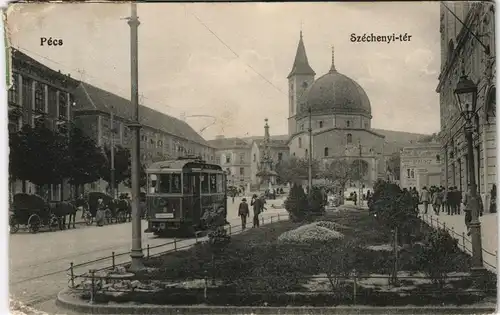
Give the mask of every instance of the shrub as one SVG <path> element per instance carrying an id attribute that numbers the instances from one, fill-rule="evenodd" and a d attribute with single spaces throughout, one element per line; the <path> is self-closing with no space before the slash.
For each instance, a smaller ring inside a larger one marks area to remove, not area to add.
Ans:
<path id="1" fill-rule="evenodd" d="M 376 216 L 381 223 L 392 229 L 398 228 L 400 238 L 402 242 L 410 242 L 410 236 L 415 228 L 419 226 L 418 221 L 418 213 L 415 211 L 411 194 L 408 192 L 401 190 L 398 185 L 378 180 L 374 186 L 374 193 L 370 201 L 369 206 L 370 212 Z"/>
<path id="2" fill-rule="evenodd" d="M 309 208 L 308 210 L 313 214 L 323 214 L 325 211 L 326 202 L 325 197 L 321 188 L 317 186 L 313 186 L 313 187 L 309 196 L 308 197 Z"/>
<path id="3" fill-rule="evenodd" d="M 307 197 L 303 189 L 299 185 L 294 184 L 291 189 L 288 197 L 285 202 L 285 208 L 289 213 L 292 221 L 300 221 L 305 219 L 307 215 L 308 203 Z"/>
<path id="4" fill-rule="evenodd" d="M 278 237 L 278 241 L 283 242 L 299 243 L 312 242 L 324 242 L 341 238 L 343 238 L 343 234 L 340 233 L 328 228 L 319 226 L 315 223 L 299 226 L 298 228 L 284 233 Z"/>
<path id="5" fill-rule="evenodd" d="M 446 279 L 447 272 L 459 269 L 463 262 L 457 245 L 458 241 L 452 237 L 443 229 L 437 229 L 429 232 L 423 241 L 424 245 L 420 247 L 419 251 L 415 256 L 415 263 L 420 266 L 422 271 L 432 278 L 433 283 L 438 284 L 441 288 L 444 284 Z"/>

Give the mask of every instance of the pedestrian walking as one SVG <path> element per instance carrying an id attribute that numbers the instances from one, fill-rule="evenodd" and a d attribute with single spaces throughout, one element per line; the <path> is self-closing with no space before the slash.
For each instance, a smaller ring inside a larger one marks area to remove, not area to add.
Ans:
<path id="1" fill-rule="evenodd" d="M 353 196 L 354 205 L 356 206 L 357 204 L 357 193 L 355 192 L 354 191 L 352 196 Z"/>
<path id="2" fill-rule="evenodd" d="M 425 185 L 422 189 L 422 192 L 420 201 L 423 203 L 424 207 L 424 213 L 427 214 L 428 212 L 428 207 L 430 200 L 430 196 L 429 191 L 428 191 L 426 186 Z"/>
<path id="3" fill-rule="evenodd" d="M 433 194 L 433 198 L 432 202 L 433 206 L 433 209 L 436 215 L 439 215 L 441 207 L 443 195 L 441 190 L 439 189 L 441 188 L 436 188 Z"/>
<path id="4" fill-rule="evenodd" d="M 248 217 L 250 216 L 249 207 L 246 201 L 247 201 L 246 198 L 243 198 L 242 201 L 239 206 L 238 215 L 241 219 L 242 230 L 245 230 L 246 228 L 246 222 Z"/>
<path id="5" fill-rule="evenodd" d="M 497 212 L 496 205 L 496 194 L 497 196 L 496 189 L 496 184 L 493 184 L 490 194 L 490 199 L 489 212 L 491 213 L 495 213 Z"/>
<path id="6" fill-rule="evenodd" d="M 471 195 L 470 188 L 471 188 L 469 183 L 468 188 L 468 189 L 464 197 L 463 203 L 464 207 L 465 219 L 465 224 L 467 228 L 468 232 L 467 233 L 468 237 L 470 234 L 470 223 L 472 219 L 472 211 L 470 203 Z"/>
<path id="7" fill-rule="evenodd" d="M 253 221 L 253 228 L 258 227 L 260 226 L 259 215 L 262 211 L 266 209 L 264 206 L 264 202 L 262 197 L 258 197 L 256 196 L 258 195 L 254 194 L 251 201 L 251 206 L 253 206 L 253 214 L 254 212 Z"/>

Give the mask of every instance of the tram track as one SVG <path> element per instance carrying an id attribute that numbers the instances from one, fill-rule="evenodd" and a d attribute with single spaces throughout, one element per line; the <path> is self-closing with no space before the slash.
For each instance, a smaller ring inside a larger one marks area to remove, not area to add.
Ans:
<path id="1" fill-rule="evenodd" d="M 115 264 L 118 265 L 130 262 L 130 258 L 128 254 L 130 250 L 129 246 L 130 242 L 127 236 L 123 241 L 95 249 L 77 252 L 67 255 L 63 255 L 22 266 L 11 268 L 9 274 L 9 280 L 10 290 L 14 298 L 32 307 L 50 300 L 54 299 L 58 292 L 68 287 L 69 281 L 69 267 L 72 261 L 75 265 L 74 271 L 76 275 L 82 274 L 86 272 L 90 269 L 98 269 L 110 267 L 112 263 L 110 256 L 112 251 L 116 252 L 115 259 Z M 173 238 L 166 239 L 155 237 L 150 238 L 143 236 L 144 241 L 143 248 L 145 251 L 149 243 L 150 249 L 150 255 L 158 255 L 170 250 L 174 250 Z M 127 235 L 128 229 L 121 224 L 108 226 L 118 229 L 110 231 L 105 227 L 85 232 L 92 235 L 98 232 L 103 235 L 112 234 L 116 234 L 116 230 L 124 231 L 119 227 L 124 227 Z M 184 238 L 182 239 L 177 239 L 177 250 L 187 249 L 196 243 L 196 238 Z M 239 218 L 233 218 L 229 220 L 232 225 L 239 223 Z M 84 260 L 80 263 L 74 260 L 81 257 L 86 257 L 86 261 L 91 261 L 87 264 Z M 263 218 L 267 218 L 277 213 L 266 213 Z M 110 251 L 104 255 L 98 255 L 104 251 Z M 15 265 L 15 261 L 11 261 L 11 266 Z M 205 239 L 205 236 L 197 240 L 199 241 Z M 65 268 L 59 268 L 64 264 Z M 91 237 L 100 238 L 95 235 Z"/>

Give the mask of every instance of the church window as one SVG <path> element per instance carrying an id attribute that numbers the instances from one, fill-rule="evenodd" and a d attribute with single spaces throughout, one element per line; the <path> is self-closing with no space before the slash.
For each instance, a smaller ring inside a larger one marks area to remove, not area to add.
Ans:
<path id="1" fill-rule="evenodd" d="M 302 140 L 300 137 L 298 140 L 298 147 L 301 148 L 302 148 Z"/>
<path id="2" fill-rule="evenodd" d="M 347 134 L 347 139 L 346 139 L 348 144 L 352 143 L 352 134 L 348 133 L 350 134 Z"/>
<path id="3" fill-rule="evenodd" d="M 304 124 L 301 124 L 300 130 L 303 131 L 304 129 Z"/>
<path id="4" fill-rule="evenodd" d="M 323 128 L 323 121 L 319 121 L 319 128 Z"/>
<path id="5" fill-rule="evenodd" d="M 226 163 L 228 163 L 226 164 L 231 163 L 231 156 L 230 155 L 226 155 Z"/>
<path id="6" fill-rule="evenodd" d="M 330 148 L 326 147 L 324 149 L 324 155 L 325 157 L 329 156 L 329 149 Z"/>
<path id="7" fill-rule="evenodd" d="M 45 85 L 38 83 L 36 83 L 35 96 L 35 110 L 39 112 L 45 112 Z"/>
<path id="8" fill-rule="evenodd" d="M 253 154 L 253 160 L 255 163 L 256 159 L 256 154 Z"/>
<path id="9" fill-rule="evenodd" d="M 349 119 L 346 123 L 347 127 L 350 127 L 350 122 Z"/>
<path id="10" fill-rule="evenodd" d="M 240 167 L 240 176 L 244 176 L 245 174 L 244 169 L 245 171 L 244 167 Z"/>
<path id="11" fill-rule="evenodd" d="M 292 82 L 290 85 L 290 91 L 292 94 L 294 90 L 294 86 Z"/>
<path id="12" fill-rule="evenodd" d="M 307 82 L 303 82 L 302 85 L 303 88 L 307 88 L 308 87 L 308 83 Z"/>
<path id="13" fill-rule="evenodd" d="M 367 121 L 366 123 L 365 121 L 364 127 L 365 125 L 365 129 L 366 129 L 370 128 L 367 126 L 369 126 Z"/>
<path id="14" fill-rule="evenodd" d="M 282 161 L 283 153 L 279 152 L 278 155 L 278 161 Z"/>
<path id="15" fill-rule="evenodd" d="M 305 149 L 305 156 L 308 157 L 308 149 Z"/>
<path id="16" fill-rule="evenodd" d="M 294 151 L 293 156 L 296 156 L 295 152 Z"/>

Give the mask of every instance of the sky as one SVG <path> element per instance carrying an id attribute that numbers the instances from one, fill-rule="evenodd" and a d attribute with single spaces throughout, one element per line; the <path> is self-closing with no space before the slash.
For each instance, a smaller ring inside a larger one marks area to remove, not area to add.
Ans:
<path id="1" fill-rule="evenodd" d="M 264 119 L 269 118 L 270 134 L 286 134 L 288 113 L 288 76 L 293 63 L 301 28 L 309 62 L 318 77 L 328 72 L 331 64 L 331 47 L 335 46 L 335 63 L 337 71 L 353 79 L 363 87 L 372 103 L 372 128 L 430 134 L 439 130 L 439 96 L 435 91 L 438 81 L 440 61 L 439 2 L 335 3 L 303 3 L 158 3 L 138 4 L 139 28 L 139 90 L 141 104 L 175 117 L 185 119 L 197 132 L 207 127 L 202 134 L 207 140 L 222 134 L 228 137 L 239 137 L 264 135 Z M 126 98 L 130 100 L 130 29 L 125 18 L 130 15 L 130 4 L 112 3 L 40 3 L 10 5 L 7 22 L 11 45 L 50 67 Z M 397 33 L 412 35 L 411 41 L 390 43 L 354 43 L 350 41 L 352 33 L 383 35 Z M 42 37 L 64 40 L 63 45 L 55 47 L 39 44 Z"/>

